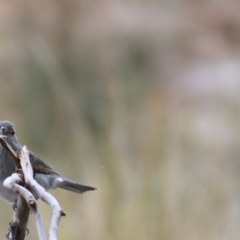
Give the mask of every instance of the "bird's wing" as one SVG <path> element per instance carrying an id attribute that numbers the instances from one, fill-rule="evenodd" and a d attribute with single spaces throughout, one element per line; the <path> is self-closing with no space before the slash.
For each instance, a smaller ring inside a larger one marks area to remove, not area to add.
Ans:
<path id="1" fill-rule="evenodd" d="M 32 165 L 34 172 L 35 173 L 49 174 L 53 174 L 60 175 L 56 172 L 55 172 L 53 168 L 46 164 L 43 160 L 39 158 L 34 154 L 31 152 L 29 152 L 30 161 Z"/>

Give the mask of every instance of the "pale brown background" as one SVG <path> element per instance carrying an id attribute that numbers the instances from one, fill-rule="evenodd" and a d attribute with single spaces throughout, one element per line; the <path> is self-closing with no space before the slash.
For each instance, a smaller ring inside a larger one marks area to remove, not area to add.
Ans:
<path id="1" fill-rule="evenodd" d="M 99 191 L 78 195 L 58 190 L 54 192 L 67 216 L 60 221 L 59 240 L 203 240 L 236 240 L 240 238 L 240 30 L 239 1 L 192 1 L 107 0 L 94 1 L 84 0 L 48 1 L 17 0 L 0 2 L 0 120 L 9 119 L 15 123 L 19 140 L 44 159 L 64 176 L 98 187 Z M 0 200 L 0 236 L 2 240 L 12 215 L 11 206 Z M 41 210 L 47 230 L 49 225 L 50 209 L 41 204 Z M 28 239 L 37 239 L 33 217 L 31 215 Z"/>

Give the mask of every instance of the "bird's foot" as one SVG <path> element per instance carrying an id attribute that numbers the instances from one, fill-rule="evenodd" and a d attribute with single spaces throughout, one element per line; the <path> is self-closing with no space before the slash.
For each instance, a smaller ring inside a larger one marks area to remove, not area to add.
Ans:
<path id="1" fill-rule="evenodd" d="M 17 209 L 17 199 L 15 199 L 13 204 L 12 207 L 13 211 L 14 210 L 15 213 Z"/>

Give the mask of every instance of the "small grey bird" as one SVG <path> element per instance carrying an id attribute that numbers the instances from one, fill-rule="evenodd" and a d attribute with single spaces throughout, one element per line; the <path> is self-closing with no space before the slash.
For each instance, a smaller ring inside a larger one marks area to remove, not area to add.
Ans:
<path id="1" fill-rule="evenodd" d="M 3 185 L 4 180 L 16 171 L 16 167 L 14 163 L 15 160 L 12 154 L 7 150 L 6 146 L 13 149 L 15 151 L 20 151 L 22 147 L 19 143 L 17 137 L 15 133 L 14 125 L 9 121 L 0 121 L 0 136 L 1 140 L 0 147 L 0 197 L 9 202 L 14 203 L 18 196 L 13 192 L 5 188 Z M 29 154 L 30 161 L 34 172 L 34 177 L 37 182 L 47 190 L 51 189 L 60 188 L 68 190 L 74 192 L 79 193 L 83 193 L 89 191 L 96 190 L 96 188 L 78 183 L 67 179 L 62 177 L 51 167 L 31 152 Z"/>

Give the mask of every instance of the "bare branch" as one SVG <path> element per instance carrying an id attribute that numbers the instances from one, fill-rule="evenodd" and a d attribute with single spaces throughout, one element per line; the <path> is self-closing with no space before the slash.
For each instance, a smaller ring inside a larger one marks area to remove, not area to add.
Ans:
<path id="1" fill-rule="evenodd" d="M 24 198 L 21 197 L 21 195 L 18 195 L 16 212 L 15 210 L 12 220 L 10 224 L 7 235 L 8 239 L 13 240 L 22 240 L 25 238 L 27 227 L 28 220 L 30 211 L 28 206 Z M 6 187 L 9 189 L 16 191 L 20 191 L 21 193 L 21 189 L 18 189 L 18 183 L 22 181 L 20 174 L 14 174 L 5 180 L 4 185 Z"/>
<path id="2" fill-rule="evenodd" d="M 21 205 L 24 201 L 22 201 L 18 204 L 19 208 L 17 208 L 16 212 L 14 215 L 13 220 L 10 227 L 10 233 L 8 237 L 8 238 L 13 240 L 20 239 L 24 239 L 25 235 L 26 229 L 29 213 L 29 208 L 33 212 L 35 219 L 37 227 L 39 238 L 41 240 L 47 240 L 46 236 L 41 218 L 37 208 L 36 200 L 35 199 L 31 192 L 26 189 L 26 188 L 19 185 L 19 183 L 22 183 L 22 178 L 20 174 L 16 173 L 14 173 L 4 181 L 3 186 L 18 194 L 25 200 L 28 206 L 28 207 Z M 24 211 L 20 210 L 24 207 Z M 25 161 L 23 158 L 23 165 Z M 20 228 L 20 232 L 18 232 L 19 227 Z M 22 218 L 18 217 L 22 215 Z M 24 230 L 23 226 L 25 226 Z"/>
<path id="3" fill-rule="evenodd" d="M 35 197 L 41 199 L 48 204 L 49 204 L 52 209 L 53 213 L 49 233 L 49 240 L 57 240 L 57 232 L 59 223 L 61 216 L 65 216 L 65 214 L 62 210 L 57 200 L 50 194 L 40 185 L 37 183 L 33 177 L 33 171 L 32 166 L 29 159 L 29 152 L 25 145 L 21 150 L 13 148 L 8 142 L 1 138 L 0 140 L 3 145 L 12 155 L 17 169 L 22 170 L 23 178 L 18 174 L 14 174 L 10 177 L 7 178 L 4 182 L 4 186 L 9 189 L 23 197 L 32 211 L 34 215 L 38 231 L 39 239 L 42 240 L 46 240 L 46 236 L 44 230 L 43 224 L 40 215 L 38 211 L 36 202 Z M 14 226 L 21 226 L 21 219 L 18 218 L 18 215 L 16 215 L 16 219 L 11 223 L 15 223 L 9 228 L 14 230 L 10 230 L 9 239 L 14 240 L 20 240 L 24 239 L 25 235 L 24 233 L 22 238 L 15 237 L 17 228 Z M 26 230 L 28 217 L 24 225 Z M 20 186 L 19 183 L 24 184 L 25 187 Z M 29 208 L 28 210 L 28 216 L 29 214 Z M 20 201 L 21 203 L 24 201 Z M 32 192 L 34 195 L 33 197 Z"/>
<path id="4" fill-rule="evenodd" d="M 10 229 L 8 237 L 10 239 L 21 239 L 21 240 L 25 238 L 26 228 L 29 216 L 29 207 L 31 207 L 35 202 L 35 200 L 31 193 L 25 188 L 19 185 L 19 183 L 22 183 L 22 178 L 20 174 L 16 173 L 14 173 L 4 181 L 3 185 L 7 188 L 16 193 L 19 194 L 16 211 L 14 214 L 13 219 L 10 225 Z"/>
<path id="5" fill-rule="evenodd" d="M 33 172 L 29 159 L 29 153 L 25 145 L 22 149 L 20 154 L 21 166 L 24 174 L 26 186 L 34 193 L 34 195 L 41 199 L 45 202 L 51 207 L 53 212 L 50 229 L 49 234 L 49 240 L 56 240 L 57 238 L 57 232 L 59 223 L 61 216 L 65 216 L 65 214 L 62 210 L 57 200 L 40 185 L 39 185 L 33 177 Z"/>

